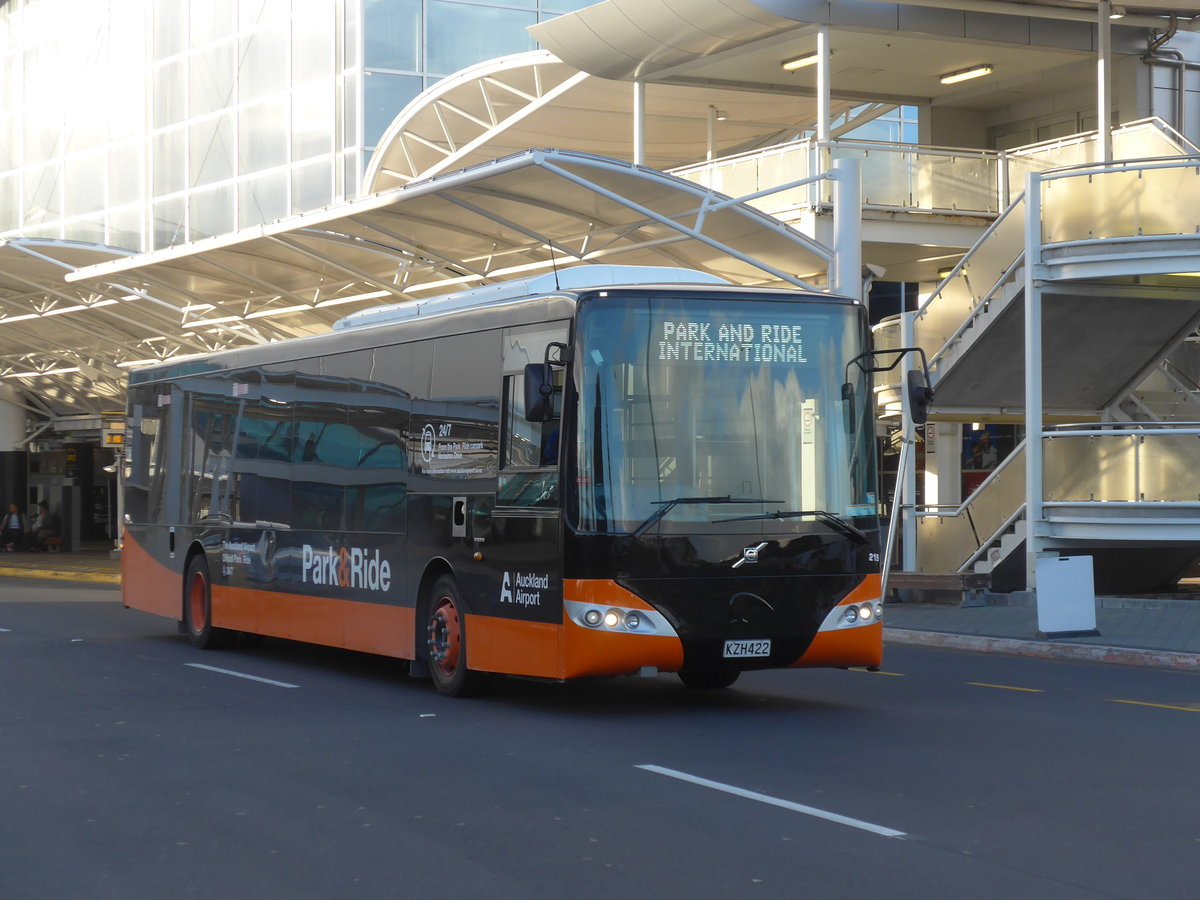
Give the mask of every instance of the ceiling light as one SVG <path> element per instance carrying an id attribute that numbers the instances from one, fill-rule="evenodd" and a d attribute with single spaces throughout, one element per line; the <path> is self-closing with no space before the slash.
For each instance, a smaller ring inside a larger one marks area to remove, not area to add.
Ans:
<path id="1" fill-rule="evenodd" d="M 947 85 L 961 82 L 991 74 L 995 70 L 992 64 L 982 64 L 973 67 L 952 72 L 940 76 L 940 82 Z"/>
<path id="2" fill-rule="evenodd" d="M 64 368 L 49 369 L 41 371 L 35 371 L 8 373 L 3 377 L 12 378 L 30 378 L 54 375 L 75 373 L 79 372 L 79 367 L 62 367 Z"/>
<path id="3" fill-rule="evenodd" d="M 1110 19 L 1122 19 L 1126 14 L 1125 7 L 1113 5 L 1111 9 L 1109 16 Z"/>
<path id="4" fill-rule="evenodd" d="M 355 302 L 377 299 L 389 296 L 391 292 L 384 290 L 379 290 L 375 291 L 340 297 L 336 297 L 317 302 L 314 306 L 321 308 Z"/>
<path id="5" fill-rule="evenodd" d="M 782 61 L 781 66 L 784 71 L 793 71 L 815 64 L 819 58 L 819 54 L 815 52 Z"/>

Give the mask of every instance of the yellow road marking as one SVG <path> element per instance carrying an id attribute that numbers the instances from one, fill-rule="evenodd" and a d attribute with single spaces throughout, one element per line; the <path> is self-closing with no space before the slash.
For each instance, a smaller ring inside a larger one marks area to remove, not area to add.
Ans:
<path id="1" fill-rule="evenodd" d="M 1155 708 L 1175 710 L 1179 711 L 1200 712 L 1200 707 L 1194 706 L 1190 707 L 1153 703 L 1138 701 L 1114 699 L 1109 698 L 1109 702 L 1150 707 Z"/>
<path id="2" fill-rule="evenodd" d="M 985 683 L 971 682 L 966 683 L 971 686 L 975 686 L 986 687 L 1004 690 L 1033 693 L 1040 693 L 1045 692 L 1041 689 L 1034 689 L 1030 688 L 1013 686 Z"/>

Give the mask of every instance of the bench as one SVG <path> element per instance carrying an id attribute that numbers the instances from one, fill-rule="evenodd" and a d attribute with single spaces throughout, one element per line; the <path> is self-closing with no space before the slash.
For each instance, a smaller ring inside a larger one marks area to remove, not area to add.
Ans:
<path id="1" fill-rule="evenodd" d="M 983 602 L 980 593 L 991 589 L 991 573 L 962 572 L 944 573 L 932 573 L 893 571 L 888 577 L 889 592 L 894 590 L 945 591 L 964 594 L 964 606 L 969 602 L 972 606 Z"/>
<path id="2" fill-rule="evenodd" d="M 59 552 L 65 540 L 59 536 L 49 536 L 44 542 L 48 552 Z"/>

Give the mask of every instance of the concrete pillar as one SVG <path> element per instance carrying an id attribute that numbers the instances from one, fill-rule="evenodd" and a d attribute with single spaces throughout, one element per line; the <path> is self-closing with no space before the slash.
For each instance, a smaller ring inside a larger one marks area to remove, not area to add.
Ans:
<path id="1" fill-rule="evenodd" d="M 925 427 L 925 454 L 924 499 L 926 505 L 958 506 L 962 501 L 962 426 L 958 423 L 928 423 Z"/>
<path id="2" fill-rule="evenodd" d="M 20 443 L 26 437 L 26 427 L 27 413 L 19 404 L 19 398 L 16 391 L 11 386 L 0 384 L 0 452 L 26 449 Z"/>

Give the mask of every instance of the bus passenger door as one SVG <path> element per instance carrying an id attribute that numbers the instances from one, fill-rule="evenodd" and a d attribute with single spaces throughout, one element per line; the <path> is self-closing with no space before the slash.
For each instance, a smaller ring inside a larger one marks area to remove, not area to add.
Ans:
<path id="1" fill-rule="evenodd" d="M 524 405 L 524 366 L 532 358 L 541 359 L 547 342 L 565 338 L 561 326 L 552 330 L 544 326 L 534 334 L 506 333 L 502 400 L 498 487 L 491 515 L 490 533 L 477 545 L 494 580 L 493 594 L 478 612 L 504 621 L 496 626 L 495 645 L 482 651 L 491 658 L 485 663 L 475 657 L 473 664 L 517 674 L 551 677 L 558 676 L 558 626 L 562 624 L 561 523 L 559 484 L 559 418 L 544 423 L 526 421 Z M 555 369 L 561 395 L 562 369 Z"/>

